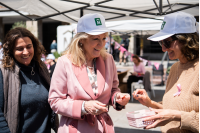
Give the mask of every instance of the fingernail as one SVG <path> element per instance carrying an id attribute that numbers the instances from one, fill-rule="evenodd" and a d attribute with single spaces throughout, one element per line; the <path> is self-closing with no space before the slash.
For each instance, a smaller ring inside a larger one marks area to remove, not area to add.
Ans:
<path id="1" fill-rule="evenodd" d="M 138 95 L 135 96 L 138 97 Z"/>

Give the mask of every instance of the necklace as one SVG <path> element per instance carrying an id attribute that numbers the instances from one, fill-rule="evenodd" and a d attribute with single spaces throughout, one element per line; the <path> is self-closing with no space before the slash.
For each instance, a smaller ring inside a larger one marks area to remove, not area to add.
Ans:
<path id="1" fill-rule="evenodd" d="M 33 66 L 32 68 L 31 75 L 33 76 L 35 73 L 33 69 Z"/>

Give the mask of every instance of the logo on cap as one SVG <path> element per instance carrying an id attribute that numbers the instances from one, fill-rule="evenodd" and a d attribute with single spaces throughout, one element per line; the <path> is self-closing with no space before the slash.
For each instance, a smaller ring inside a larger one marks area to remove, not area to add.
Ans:
<path id="1" fill-rule="evenodd" d="M 161 29 L 162 31 L 166 23 L 164 20 L 161 26 Z"/>
<path id="2" fill-rule="evenodd" d="M 95 18 L 96 26 L 102 25 L 100 18 Z"/>

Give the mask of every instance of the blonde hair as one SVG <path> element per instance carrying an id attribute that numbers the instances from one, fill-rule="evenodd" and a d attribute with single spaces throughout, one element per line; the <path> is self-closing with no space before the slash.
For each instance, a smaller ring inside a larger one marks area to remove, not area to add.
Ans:
<path id="1" fill-rule="evenodd" d="M 85 64 L 86 64 L 86 58 L 84 52 L 82 48 L 82 43 L 81 45 L 80 40 L 86 39 L 90 37 L 90 35 L 84 32 L 79 32 L 81 33 L 77 33 L 72 40 L 65 51 L 61 54 L 63 55 L 67 55 L 70 60 L 71 60 L 73 64 L 80 67 L 81 66 Z M 105 60 L 107 53 L 104 47 L 100 52 L 100 56 L 102 56 L 104 60 Z M 108 32 L 106 35 L 108 36 Z"/>

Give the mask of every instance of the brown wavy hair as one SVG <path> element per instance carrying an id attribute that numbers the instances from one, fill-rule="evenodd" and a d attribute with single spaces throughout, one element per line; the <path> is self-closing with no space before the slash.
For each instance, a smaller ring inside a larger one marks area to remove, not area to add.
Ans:
<path id="1" fill-rule="evenodd" d="M 138 60 L 138 62 L 142 62 L 137 55 L 133 55 L 132 58 L 134 58 Z"/>
<path id="2" fill-rule="evenodd" d="M 183 46 L 181 49 L 182 54 L 186 57 L 188 61 L 191 61 L 196 59 L 199 58 L 199 37 L 197 33 L 189 33 L 185 34 L 179 34 L 175 35 L 178 40 Z"/>
<path id="3" fill-rule="evenodd" d="M 42 45 L 39 41 L 30 31 L 25 28 L 19 27 L 16 28 L 12 29 L 6 34 L 5 39 L 3 45 L 3 54 L 4 52 L 3 59 L 3 66 L 4 68 L 8 68 L 13 69 L 15 64 L 13 52 L 15 45 L 17 39 L 25 37 L 29 37 L 31 40 L 33 44 L 34 52 L 33 60 L 34 60 L 39 63 L 40 67 L 42 62 L 41 59 L 41 57 L 43 52 Z"/>

